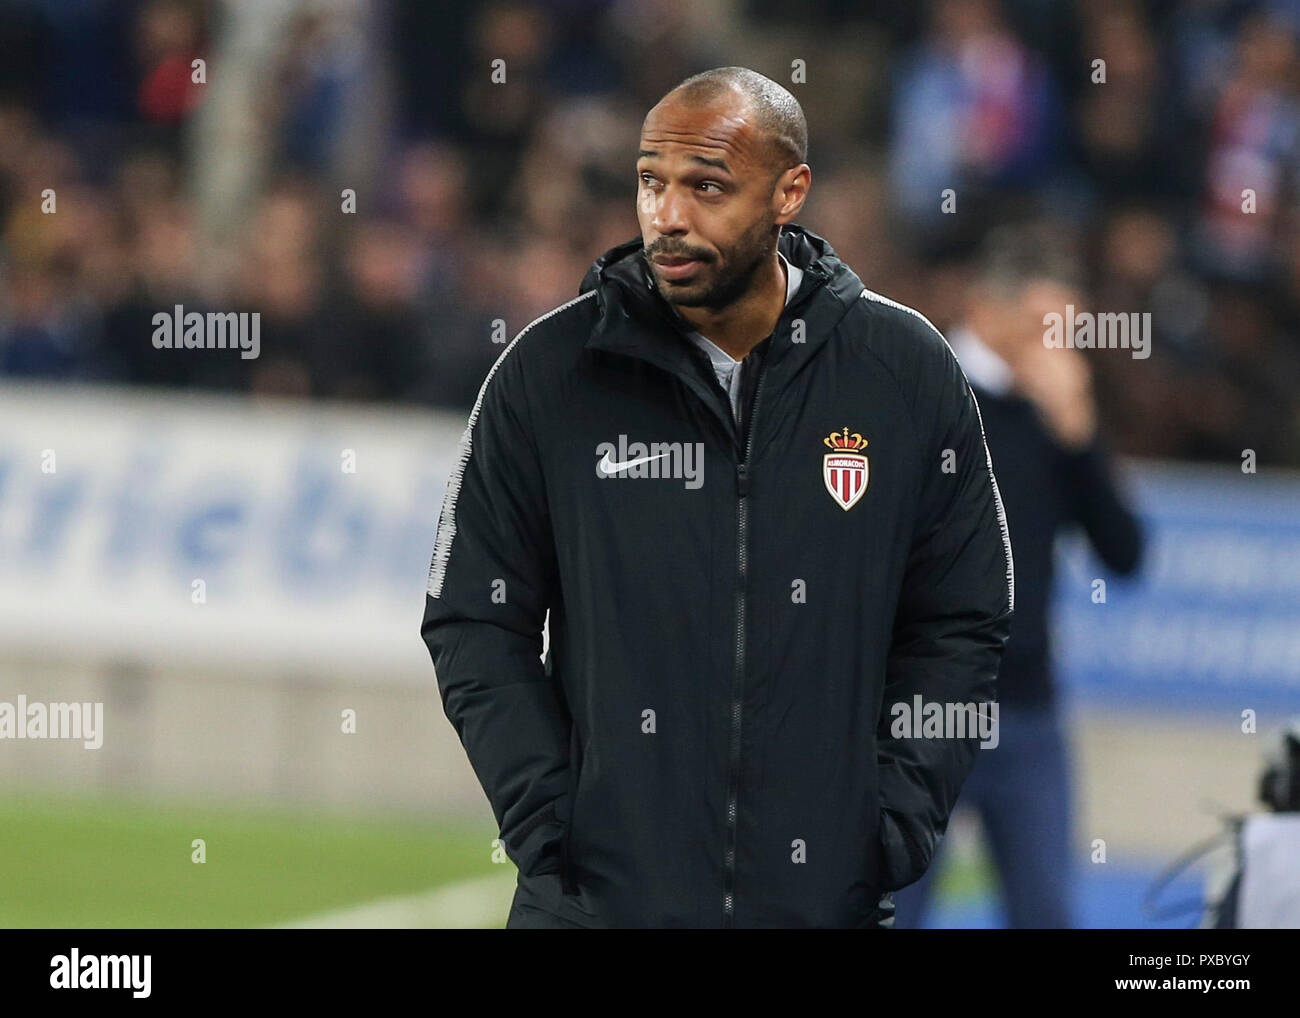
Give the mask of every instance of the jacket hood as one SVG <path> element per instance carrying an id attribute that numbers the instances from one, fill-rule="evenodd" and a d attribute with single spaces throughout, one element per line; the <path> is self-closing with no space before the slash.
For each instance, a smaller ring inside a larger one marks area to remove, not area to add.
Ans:
<path id="1" fill-rule="evenodd" d="M 785 224 L 778 238 L 778 250 L 791 263 L 813 277 L 811 281 L 814 287 L 827 283 L 842 297 L 857 298 L 863 288 L 860 279 L 841 261 L 829 242 L 812 231 L 795 224 Z M 653 295 L 663 307 L 659 310 L 672 312 L 672 318 L 677 317 L 668 303 L 658 294 L 653 275 L 644 254 L 643 240 L 638 237 L 623 243 L 607 251 L 594 261 L 580 282 L 579 295 L 609 283 L 619 286 L 631 296 Z"/>
<path id="2" fill-rule="evenodd" d="M 591 265 L 581 281 L 579 295 L 596 289 L 600 315 L 587 344 L 588 348 L 613 350 L 658 360 L 662 352 L 664 330 L 683 336 L 692 328 L 660 294 L 644 252 L 643 240 L 638 237 L 608 250 Z M 839 258 L 829 242 L 809 229 L 785 223 L 778 238 L 778 250 L 791 263 L 805 272 L 800 287 L 783 312 L 782 321 L 798 316 L 806 325 L 806 336 L 798 345 L 797 361 L 811 356 L 862 294 L 863 285 L 859 277 Z M 786 342 L 773 346 L 773 364 L 786 358 L 793 344 Z"/>

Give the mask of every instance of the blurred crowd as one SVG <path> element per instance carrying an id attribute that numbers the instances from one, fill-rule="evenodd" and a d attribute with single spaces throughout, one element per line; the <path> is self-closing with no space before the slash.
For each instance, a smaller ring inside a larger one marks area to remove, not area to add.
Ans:
<path id="1" fill-rule="evenodd" d="M 241 5 L 191 0 L 6 0 L 0 4 L 0 375 L 414 403 L 468 410 L 505 337 L 574 295 L 587 265 L 608 248 L 636 236 L 634 149 L 643 114 L 680 79 L 710 66 L 747 65 L 789 86 L 808 114 L 813 185 L 801 224 L 825 236 L 869 287 L 919 309 L 944 330 L 956 325 L 979 243 L 996 226 L 1023 222 L 1051 235 L 1093 312 L 1152 312 L 1152 356 L 1140 361 L 1121 349 L 1091 354 L 1103 420 L 1116 448 L 1133 455 L 1238 461 L 1247 446 L 1267 465 L 1300 463 L 1300 1 L 946 0 L 912 4 L 744 0 L 558 0 L 480 4 L 411 0 L 284 0 L 282 20 L 241 26 Z M 179 304 L 189 309 L 261 313 L 261 357 L 153 348 L 151 319 Z M 231 78 L 249 67 L 260 77 L 242 99 Z"/>

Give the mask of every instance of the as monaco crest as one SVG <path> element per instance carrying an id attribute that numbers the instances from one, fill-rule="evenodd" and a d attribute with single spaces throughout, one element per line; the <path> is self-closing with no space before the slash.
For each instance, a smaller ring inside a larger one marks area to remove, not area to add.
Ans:
<path id="1" fill-rule="evenodd" d="M 846 426 L 841 433 L 833 432 L 822 441 L 833 451 L 823 456 L 823 479 L 828 492 L 846 512 L 861 498 L 867 488 L 869 476 L 869 464 L 867 456 L 858 452 L 868 446 L 868 440 L 857 433 L 850 434 Z"/>

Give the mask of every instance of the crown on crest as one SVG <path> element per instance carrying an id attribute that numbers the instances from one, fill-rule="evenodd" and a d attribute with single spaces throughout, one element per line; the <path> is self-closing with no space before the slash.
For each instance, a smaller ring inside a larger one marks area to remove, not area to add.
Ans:
<path id="1" fill-rule="evenodd" d="M 855 432 L 851 434 L 846 426 L 841 432 L 833 432 L 823 439 L 824 444 L 834 450 L 848 452 L 857 451 L 867 447 L 869 441 L 860 434 Z"/>

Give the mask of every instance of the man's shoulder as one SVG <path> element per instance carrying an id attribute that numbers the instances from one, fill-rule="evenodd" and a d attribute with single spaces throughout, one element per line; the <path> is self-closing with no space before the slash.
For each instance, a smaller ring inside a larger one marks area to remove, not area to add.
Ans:
<path id="1" fill-rule="evenodd" d="M 558 372 L 562 373 L 580 353 L 595 324 L 598 315 L 596 291 L 590 289 L 535 318 L 516 332 L 501 352 L 488 375 L 488 379 L 499 377 L 499 383 L 511 387 L 517 384 L 548 379 Z"/>
<path id="2" fill-rule="evenodd" d="M 936 326 L 920 311 L 864 286 L 859 297 L 857 313 L 859 321 L 866 322 L 866 328 L 860 330 L 860 335 L 873 346 L 885 349 L 896 349 L 899 354 L 921 357 L 952 353 L 947 340 Z"/>
<path id="3" fill-rule="evenodd" d="M 854 327 L 847 331 L 850 342 L 858 349 L 885 366 L 904 390 L 915 394 L 918 386 L 943 382 L 960 369 L 955 355 L 945 336 L 921 311 L 864 287 L 859 297 L 853 317 Z"/>
<path id="4" fill-rule="evenodd" d="M 582 349 L 599 315 L 597 291 L 593 289 L 583 292 L 533 319 L 517 332 L 510 344 L 520 356 L 541 357 L 549 352 Z"/>

